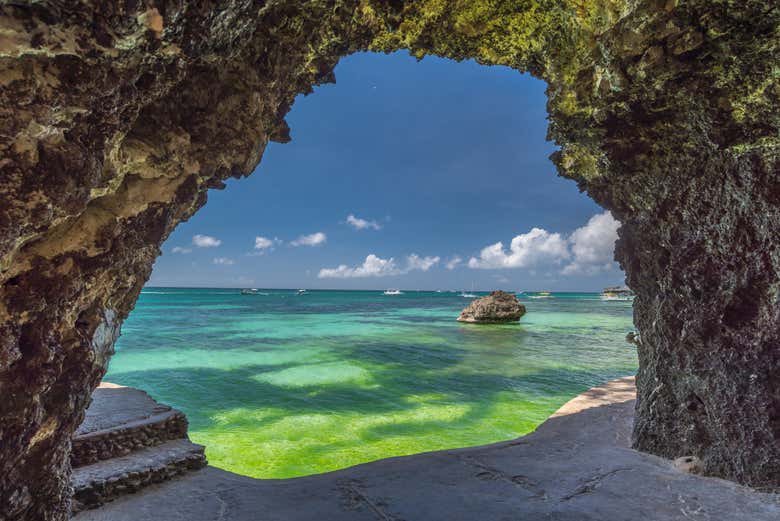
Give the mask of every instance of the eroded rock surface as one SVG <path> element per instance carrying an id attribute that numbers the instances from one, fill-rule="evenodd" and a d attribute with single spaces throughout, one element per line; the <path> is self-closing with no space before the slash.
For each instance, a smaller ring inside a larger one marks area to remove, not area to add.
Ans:
<path id="1" fill-rule="evenodd" d="M 493 291 L 490 295 L 475 300 L 462 311 L 457 320 L 461 322 L 474 323 L 500 323 L 517 322 L 526 312 L 526 308 L 519 301 L 515 295 L 501 291 Z"/>
<path id="2" fill-rule="evenodd" d="M 18 1 L 0 5 L 0 402 L 0 519 L 60 520 L 68 516 L 69 441 L 107 364 L 121 322 L 129 313 L 167 235 L 205 203 L 208 188 L 222 188 L 224 179 L 248 175 L 259 162 L 267 142 L 291 139 L 284 118 L 296 96 L 330 80 L 338 58 L 354 51 L 409 49 L 417 58 L 432 54 L 527 70 L 548 82 L 550 136 L 561 148 L 553 157 L 560 174 L 570 178 L 623 223 L 616 254 L 635 293 L 635 321 L 642 338 L 634 446 L 666 457 L 699 457 L 704 472 L 767 488 L 780 486 L 780 137 L 780 6 L 771 0 L 576 0 L 414 1 L 345 0 L 264 2 L 236 0 L 194 2 Z"/>

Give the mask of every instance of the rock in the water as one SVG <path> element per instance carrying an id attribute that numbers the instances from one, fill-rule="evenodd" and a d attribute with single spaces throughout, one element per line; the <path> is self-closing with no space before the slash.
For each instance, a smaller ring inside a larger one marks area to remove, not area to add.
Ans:
<path id="1" fill-rule="evenodd" d="M 463 310 L 457 320 L 462 322 L 477 323 L 503 323 L 519 321 L 526 312 L 525 306 L 521 304 L 515 295 L 501 291 L 494 291 L 488 296 L 476 300 Z"/>

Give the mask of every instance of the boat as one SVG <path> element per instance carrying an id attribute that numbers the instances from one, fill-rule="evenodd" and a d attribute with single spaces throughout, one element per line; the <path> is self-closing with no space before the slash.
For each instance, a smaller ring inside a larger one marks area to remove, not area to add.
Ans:
<path id="1" fill-rule="evenodd" d="M 552 293 L 549 291 L 540 291 L 538 292 L 537 292 L 533 295 L 529 295 L 529 297 L 533 299 L 552 298 Z"/>
<path id="2" fill-rule="evenodd" d="M 462 291 L 459 296 L 465 298 L 478 298 L 478 295 L 474 293 L 474 283 L 472 282 L 471 288 L 471 292 Z"/>
<path id="3" fill-rule="evenodd" d="M 258 289 L 254 288 L 250 288 L 252 289 L 242 289 L 241 291 L 241 295 L 255 295 L 259 294 L 259 293 Z"/>
<path id="4" fill-rule="evenodd" d="M 633 291 L 629 288 L 625 286 L 615 286 L 613 287 L 608 287 L 603 290 L 601 294 L 601 299 L 605 301 L 634 301 L 634 295 Z"/>
<path id="5" fill-rule="evenodd" d="M 302 295 L 307 293 L 307 290 L 305 289 L 298 289 L 297 291 L 297 295 Z"/>
<path id="6" fill-rule="evenodd" d="M 396 289 L 388 289 L 383 292 L 383 295 L 401 295 L 403 294 L 400 290 Z"/>

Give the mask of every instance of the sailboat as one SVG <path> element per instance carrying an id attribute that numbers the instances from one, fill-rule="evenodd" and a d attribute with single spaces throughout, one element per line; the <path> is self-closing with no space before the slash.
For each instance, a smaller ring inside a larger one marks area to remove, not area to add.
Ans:
<path id="1" fill-rule="evenodd" d="M 460 293 L 460 296 L 464 298 L 476 298 L 479 296 L 474 293 L 474 283 L 472 282 L 471 288 L 471 292 L 468 293 L 464 291 Z"/>

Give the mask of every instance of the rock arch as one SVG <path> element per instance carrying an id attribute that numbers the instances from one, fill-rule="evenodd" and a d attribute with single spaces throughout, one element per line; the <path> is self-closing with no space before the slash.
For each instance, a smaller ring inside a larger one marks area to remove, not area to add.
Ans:
<path id="1" fill-rule="evenodd" d="M 225 178 L 247 176 L 260 161 L 266 142 L 290 139 L 284 118 L 296 95 L 330 80 L 339 57 L 358 50 L 388 51 L 405 48 L 420 58 L 427 54 L 512 66 L 548 81 L 549 134 L 562 148 L 553 158 L 559 170 L 623 222 L 616 253 L 636 294 L 635 321 L 641 335 L 635 448 L 668 457 L 698 455 L 708 473 L 766 489 L 780 486 L 780 9 L 770 0 L 439 0 L 203 1 L 160 0 L 105 2 L 9 2 L 0 7 L 0 436 L 0 518 L 64 520 L 68 514 L 69 439 L 106 367 L 121 321 L 128 315 L 168 233 L 205 203 L 207 188 L 221 188 Z"/>

